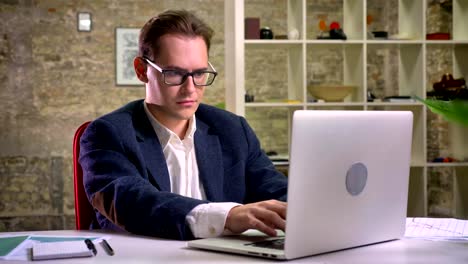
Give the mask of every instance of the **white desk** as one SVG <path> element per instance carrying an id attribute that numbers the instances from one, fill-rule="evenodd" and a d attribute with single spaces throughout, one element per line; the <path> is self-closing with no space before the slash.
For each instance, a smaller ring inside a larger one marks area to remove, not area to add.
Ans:
<path id="1" fill-rule="evenodd" d="M 64 230 L 66 231 L 49 231 L 1 233 L 2 234 L 19 234 L 23 233 L 40 235 L 101 236 L 110 237 L 109 242 L 115 252 L 114 256 L 107 255 L 101 245 L 96 245 L 98 252 L 96 257 L 55 260 L 35 262 L 36 263 L 143 263 L 270 263 L 390 263 L 425 263 L 468 263 L 468 243 L 450 242 L 439 242 L 409 239 L 405 239 L 326 254 L 284 262 L 239 255 L 235 255 L 192 249 L 187 247 L 186 242 L 118 234 L 87 231 Z M 25 263 L 25 261 L 0 261 L 0 263 Z"/>

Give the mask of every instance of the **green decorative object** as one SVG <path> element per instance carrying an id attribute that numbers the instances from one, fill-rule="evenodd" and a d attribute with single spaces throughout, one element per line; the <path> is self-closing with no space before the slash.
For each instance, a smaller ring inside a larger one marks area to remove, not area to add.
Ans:
<path id="1" fill-rule="evenodd" d="M 221 109 L 225 109 L 225 103 L 223 102 L 221 102 L 214 105 L 214 106 Z"/>
<path id="2" fill-rule="evenodd" d="M 447 101 L 431 99 L 423 99 L 416 96 L 415 99 L 421 102 L 427 106 L 432 112 L 440 115 L 444 117 L 448 121 L 459 123 L 465 126 L 468 126 L 468 100 L 454 99 L 456 100 Z"/>

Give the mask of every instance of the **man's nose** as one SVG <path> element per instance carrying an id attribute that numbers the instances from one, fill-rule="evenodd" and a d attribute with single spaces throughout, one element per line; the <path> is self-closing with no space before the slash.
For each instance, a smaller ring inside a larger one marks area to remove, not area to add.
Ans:
<path id="1" fill-rule="evenodd" d="M 195 91 L 196 89 L 196 87 L 194 83 L 193 76 L 189 75 L 185 81 L 183 85 L 184 91 L 188 92 L 186 93 L 191 93 Z"/>

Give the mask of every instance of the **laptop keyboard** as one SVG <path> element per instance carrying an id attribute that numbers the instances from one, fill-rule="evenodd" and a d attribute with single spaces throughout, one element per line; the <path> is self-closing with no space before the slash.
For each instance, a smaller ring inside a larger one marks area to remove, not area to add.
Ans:
<path id="1" fill-rule="evenodd" d="M 282 250 L 284 249 L 284 238 L 279 239 L 270 240 L 255 242 L 246 244 L 246 245 L 251 246 L 266 248 L 268 248 Z"/>

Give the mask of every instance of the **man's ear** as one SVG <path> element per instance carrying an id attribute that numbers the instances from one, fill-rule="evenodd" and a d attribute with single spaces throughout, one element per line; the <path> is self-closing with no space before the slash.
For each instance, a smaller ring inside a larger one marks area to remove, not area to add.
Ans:
<path id="1" fill-rule="evenodd" d="M 134 66 L 135 72 L 139 80 L 145 83 L 149 82 L 148 81 L 147 75 L 146 71 L 147 67 L 146 63 L 142 60 L 144 59 L 140 57 L 135 57 L 134 62 Z"/>

